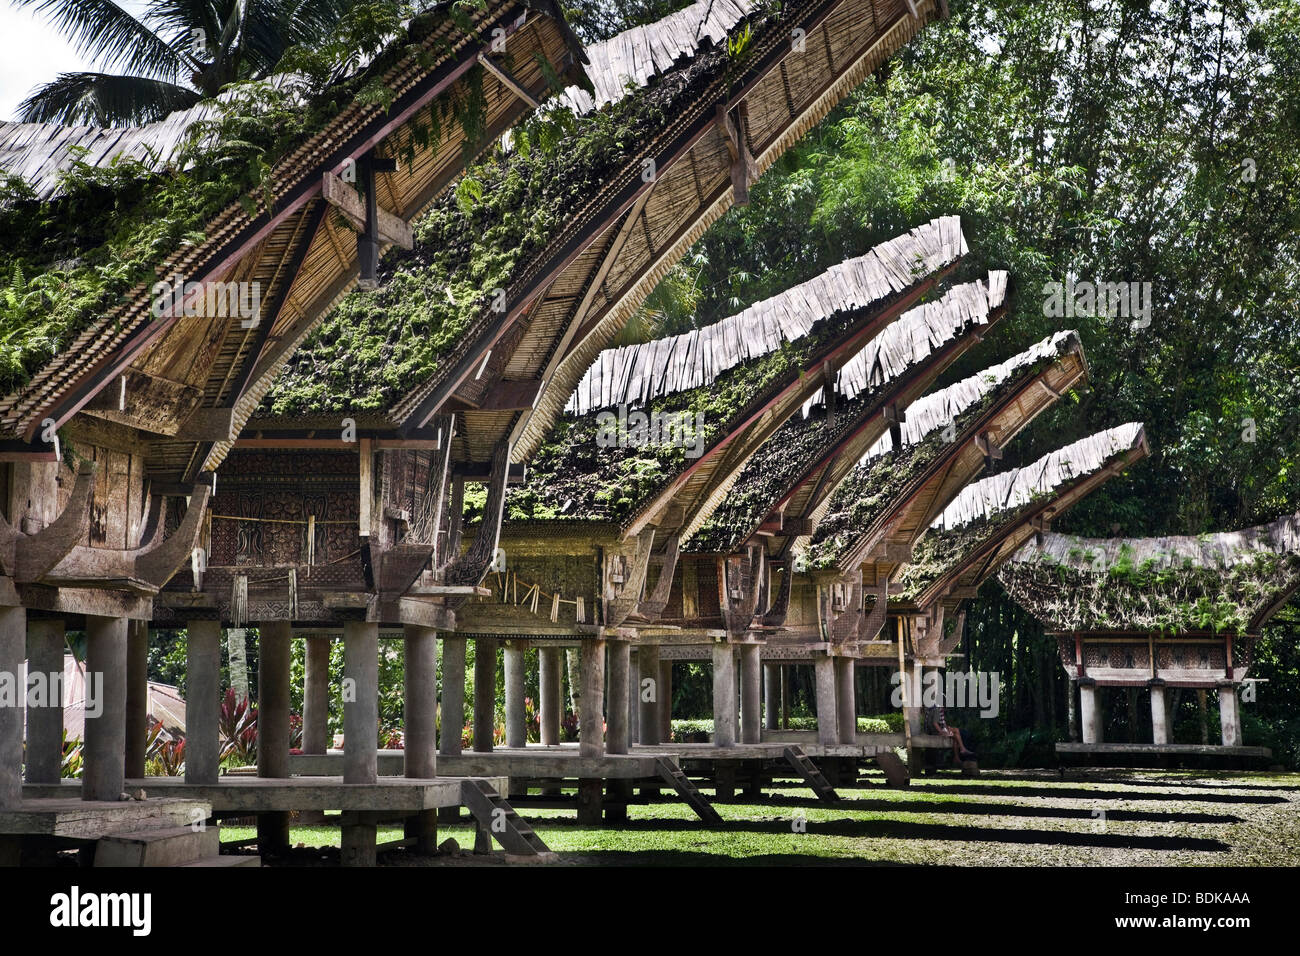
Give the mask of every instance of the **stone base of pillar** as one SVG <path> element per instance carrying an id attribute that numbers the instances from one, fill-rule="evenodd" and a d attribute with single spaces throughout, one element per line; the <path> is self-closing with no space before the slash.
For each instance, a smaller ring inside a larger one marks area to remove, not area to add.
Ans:
<path id="1" fill-rule="evenodd" d="M 715 767 L 715 800 L 734 800 L 737 786 L 737 769 L 729 763 L 717 763 Z"/>
<path id="2" fill-rule="evenodd" d="M 579 779 L 577 793 L 577 819 L 580 824 L 598 825 L 602 822 L 603 800 L 603 781 L 599 779 Z"/>
<path id="3" fill-rule="evenodd" d="M 374 867 L 377 862 L 377 823 L 371 815 L 366 813 L 344 813 L 341 830 L 341 865 L 353 867 L 357 866 Z"/>
<path id="4" fill-rule="evenodd" d="M 276 856 L 284 854 L 291 845 L 289 818 L 289 813 L 282 811 L 257 813 L 257 836 L 259 856 Z"/>
<path id="5" fill-rule="evenodd" d="M 404 837 L 415 840 L 411 848 L 414 853 L 421 856 L 435 856 L 438 851 L 438 810 L 425 810 L 406 819 L 404 826 Z"/>

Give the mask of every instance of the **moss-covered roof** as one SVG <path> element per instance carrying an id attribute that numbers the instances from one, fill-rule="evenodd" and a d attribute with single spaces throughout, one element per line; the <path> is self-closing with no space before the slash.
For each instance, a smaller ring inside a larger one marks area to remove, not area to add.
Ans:
<path id="1" fill-rule="evenodd" d="M 894 450 L 890 434 L 883 435 L 834 491 L 806 551 L 809 566 L 816 569 L 833 567 L 861 535 L 869 533 L 901 496 L 916 483 L 947 450 L 951 450 L 984 414 L 1062 355 L 1080 347 L 1077 332 L 1063 331 L 1047 338 L 1007 360 L 917 400 L 906 411 L 906 418 L 900 428 L 901 447 Z"/>
<path id="2" fill-rule="evenodd" d="M 871 301 L 841 285 L 837 294 L 804 302 L 800 328 L 807 331 L 792 340 L 779 338 L 773 350 L 726 368 L 705 384 L 660 395 L 642 404 L 561 417 L 530 463 L 525 485 L 511 489 L 506 502 L 506 520 L 549 520 L 557 517 L 624 523 L 704 453 L 730 434 L 750 413 L 805 372 L 812 357 L 903 295 L 906 290 L 948 265 L 958 253 L 956 247 L 939 242 L 941 228 L 936 222 L 912 231 L 924 252 L 915 273 L 881 285 Z M 649 422 L 673 422 L 681 428 L 676 434 L 655 434 Z M 858 374 L 879 378 L 881 365 L 877 362 Z M 636 415 L 647 415 L 647 431 L 638 432 Z"/>
<path id="3" fill-rule="evenodd" d="M 878 410 L 883 395 L 903 376 L 931 363 L 944 345 L 988 324 L 992 311 L 1002 300 L 990 301 L 989 287 L 979 281 L 951 289 L 940 299 L 910 309 L 873 339 L 837 376 L 834 415 L 828 414 L 824 393 L 816 395 L 816 403 L 805 406 L 804 413 L 786 422 L 745 464 L 723 503 L 685 544 L 685 550 L 699 552 L 730 552 L 750 536 L 809 467 Z"/>
<path id="4" fill-rule="evenodd" d="M 1026 544 L 1000 569 L 998 578 L 1011 596 L 1053 632 L 1124 631 L 1172 633 L 1206 631 L 1254 632 L 1300 584 L 1300 513 L 1240 531 L 1194 536 L 1092 539 L 1050 533 Z"/>
<path id="5" fill-rule="evenodd" d="M 258 412 L 262 419 L 394 409 L 443 371 L 449 354 L 522 296 L 515 291 L 527 269 L 570 224 L 582 222 L 601 186 L 619 172 L 734 65 L 724 44 L 711 41 L 742 20 L 740 7 L 723 16 L 705 1 L 667 19 L 694 17 L 701 29 L 674 51 L 690 56 L 668 69 L 633 69 L 609 54 L 626 38 L 621 34 L 593 52 L 591 73 L 612 70 L 623 80 L 614 99 L 608 76 L 597 82 L 599 109 L 580 114 L 552 107 L 512 136 L 512 152 L 494 156 L 475 167 L 416 224 L 414 250 L 389 256 L 381 270 L 381 289 L 352 291 L 322 322 L 291 359 Z M 781 30 L 779 14 L 749 18 L 754 30 Z M 594 105 L 591 97 L 582 93 L 584 110 Z M 578 94 L 572 87 L 565 95 L 572 102 Z"/>
<path id="6" fill-rule="evenodd" d="M 1128 423 L 1084 438 L 1050 453 L 1027 466 L 991 475 L 966 487 L 939 515 L 917 544 L 900 577 L 900 600 L 914 603 L 939 580 L 957 570 L 981 548 L 1005 530 L 1015 526 L 1044 499 L 1050 497 L 1077 480 L 1097 473 L 1135 447 L 1142 437 L 1142 423 Z"/>

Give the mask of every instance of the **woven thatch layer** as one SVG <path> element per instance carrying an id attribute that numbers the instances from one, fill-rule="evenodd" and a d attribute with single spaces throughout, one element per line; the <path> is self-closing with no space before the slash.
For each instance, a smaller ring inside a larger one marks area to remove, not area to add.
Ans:
<path id="1" fill-rule="evenodd" d="M 784 344 L 806 336 L 816 321 L 836 312 L 865 307 L 914 284 L 916 277 L 940 270 L 968 251 L 958 216 L 937 219 L 877 246 L 864 255 L 838 264 L 820 275 L 705 328 L 638 345 L 604 350 L 584 375 L 564 411 L 578 415 L 621 404 L 640 405 L 657 397 L 711 383 L 719 374 L 746 361 L 769 354 Z M 863 369 L 847 374 L 861 378 Z M 1005 292 L 1005 275 L 998 281 Z"/>
<path id="2" fill-rule="evenodd" d="M 1300 513 L 1240 531 L 1197 536 L 1091 539 L 1048 533 L 1022 547 L 999 572 L 999 578 L 1010 594 L 1049 628 L 1058 631 L 1254 631 L 1300 584 Z"/>

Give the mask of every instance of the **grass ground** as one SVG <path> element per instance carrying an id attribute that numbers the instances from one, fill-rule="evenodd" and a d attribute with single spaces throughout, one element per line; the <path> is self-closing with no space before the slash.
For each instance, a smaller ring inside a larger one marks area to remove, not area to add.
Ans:
<path id="1" fill-rule="evenodd" d="M 683 803 L 665 802 L 630 806 L 627 824 L 596 827 L 576 824 L 573 811 L 525 808 L 521 812 L 551 849 L 567 864 L 670 865 L 973 864 L 995 866 L 1077 865 L 1198 866 L 1300 866 L 1300 775 L 1109 770 L 1101 771 L 986 771 L 979 779 L 945 775 L 917 778 L 907 790 L 888 790 L 879 774 L 866 774 L 859 788 L 840 788 L 841 804 L 820 804 L 806 789 L 787 787 L 768 791 L 762 801 L 740 800 L 715 804 L 725 821 L 723 828 L 707 829 Z M 327 826 L 293 827 L 292 841 L 303 846 L 287 863 L 303 865 L 337 862 L 338 828 Z M 397 851 L 381 854 L 381 865 L 495 865 L 504 855 L 423 858 Z M 473 827 L 463 818 L 460 824 L 440 824 L 439 839 L 455 838 L 466 853 L 473 845 Z M 222 826 L 223 842 L 252 839 L 253 828 Z M 399 828 L 381 828 L 379 842 L 401 839 Z"/>

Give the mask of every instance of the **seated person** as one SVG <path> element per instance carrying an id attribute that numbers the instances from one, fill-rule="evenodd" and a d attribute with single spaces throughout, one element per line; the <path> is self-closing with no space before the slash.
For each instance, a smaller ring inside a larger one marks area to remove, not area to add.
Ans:
<path id="1" fill-rule="evenodd" d="M 925 708 L 925 724 L 927 732 L 934 735 L 949 737 L 952 743 L 955 757 L 959 762 L 972 761 L 976 759 L 976 754 L 967 748 L 963 742 L 962 732 L 957 728 L 948 727 L 943 706 Z"/>

